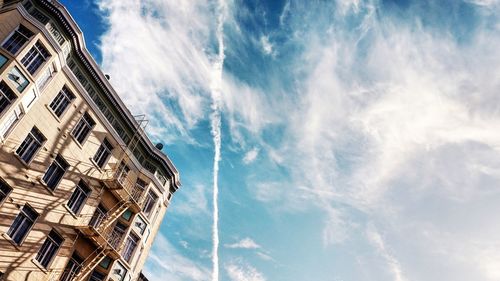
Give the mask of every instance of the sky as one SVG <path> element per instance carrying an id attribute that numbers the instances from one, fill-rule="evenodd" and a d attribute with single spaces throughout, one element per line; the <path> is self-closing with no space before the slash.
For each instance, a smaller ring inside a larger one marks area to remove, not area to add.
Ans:
<path id="1" fill-rule="evenodd" d="M 213 257 L 214 187 L 218 188 L 218 265 L 220 281 L 418 281 L 477 281 L 500 280 L 500 120 L 500 0 L 400 0 L 311 0 L 307 1 L 279 0 L 62 0 L 84 32 L 87 46 L 133 114 L 147 114 L 150 121 L 147 130 L 152 139 L 164 143 L 166 152 L 180 171 L 182 184 L 170 205 L 145 267 L 151 281 L 213 281 Z M 220 161 L 213 160 L 220 143 Z"/>

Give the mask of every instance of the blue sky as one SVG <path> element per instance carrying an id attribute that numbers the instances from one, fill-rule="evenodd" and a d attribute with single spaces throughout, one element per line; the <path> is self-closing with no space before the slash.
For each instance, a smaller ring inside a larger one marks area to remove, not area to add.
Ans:
<path id="1" fill-rule="evenodd" d="M 145 268 L 151 280 L 190 281 L 212 280 L 212 208 L 214 145 L 212 130 L 214 97 L 221 115 L 221 155 L 219 175 L 219 280 L 236 281 L 283 280 L 287 281 L 440 280 L 500 280 L 500 224 L 496 215 L 500 210 L 500 102 L 498 95 L 500 84 L 500 4 L 499 0 L 407 1 L 317 0 L 305 1 L 223 0 L 219 1 L 129 0 L 109 0 L 77 1 L 63 0 L 84 32 L 88 47 L 128 106 L 137 114 L 146 113 L 150 121 L 148 131 L 152 138 L 166 143 L 165 150 L 180 170 L 183 186 L 175 195 Z M 218 37 L 223 33 L 224 61 L 222 73 L 214 66 L 218 60 Z M 224 22 L 222 32 L 216 28 L 219 19 Z"/>

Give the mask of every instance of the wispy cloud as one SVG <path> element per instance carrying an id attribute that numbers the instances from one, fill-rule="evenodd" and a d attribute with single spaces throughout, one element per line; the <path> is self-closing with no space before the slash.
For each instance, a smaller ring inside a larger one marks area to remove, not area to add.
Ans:
<path id="1" fill-rule="evenodd" d="M 227 248 L 238 249 L 258 249 L 262 247 L 250 238 L 248 237 L 245 238 L 235 243 L 231 244 L 225 244 L 226 249 Z"/>
<path id="2" fill-rule="evenodd" d="M 262 45 L 262 48 L 263 52 L 267 55 L 271 55 L 273 52 L 273 46 L 270 42 L 269 40 L 269 36 L 261 36 L 260 41 Z"/>
<path id="3" fill-rule="evenodd" d="M 207 47 L 211 39 L 210 34 L 213 27 L 210 8 L 205 1 L 192 1 L 180 3 L 173 1 L 162 1 L 158 0 L 138 1 L 99 0 L 99 6 L 104 15 L 109 28 L 101 39 L 101 47 L 103 58 L 102 64 L 105 71 L 112 74 L 111 82 L 134 114 L 146 113 L 150 121 L 150 132 L 155 136 L 164 138 L 170 136 L 171 141 L 178 135 L 189 136 L 189 131 L 206 113 L 208 92 L 211 72 L 210 63 L 211 52 Z"/>
<path id="4" fill-rule="evenodd" d="M 191 216 L 208 214 L 209 212 L 208 208 L 207 193 L 207 187 L 202 184 L 197 184 L 193 186 L 189 186 L 190 190 L 189 194 L 179 194 L 179 198 L 175 198 L 173 202 L 175 207 L 175 211 L 182 215 Z"/>
<path id="5" fill-rule="evenodd" d="M 148 262 L 145 267 L 145 272 L 150 280 L 194 281 L 203 281 L 210 280 L 210 271 L 205 267 L 199 265 L 199 263 L 193 261 L 183 255 L 168 241 L 166 237 L 161 234 L 158 234 L 153 245 L 153 247 L 148 257 Z"/>
<path id="6" fill-rule="evenodd" d="M 257 148 L 255 147 L 250 150 L 246 152 L 243 158 L 243 163 L 245 164 L 249 164 L 253 162 L 257 159 L 260 150 Z"/>
<path id="7" fill-rule="evenodd" d="M 253 267 L 249 265 L 233 262 L 232 263 L 226 264 L 225 267 L 226 272 L 231 280 L 234 281 L 263 281 L 267 280 L 262 274 Z"/>
<path id="8" fill-rule="evenodd" d="M 408 279 L 404 276 L 403 271 L 399 262 L 389 251 L 386 247 L 385 243 L 380 234 L 373 225 L 370 225 L 367 231 L 367 237 L 371 244 L 375 247 L 378 252 L 386 261 L 388 265 L 389 269 L 393 275 L 395 281 L 407 281 Z"/>

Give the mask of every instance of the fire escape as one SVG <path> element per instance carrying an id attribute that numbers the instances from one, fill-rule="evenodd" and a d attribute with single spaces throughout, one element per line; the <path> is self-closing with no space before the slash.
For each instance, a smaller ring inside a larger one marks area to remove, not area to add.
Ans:
<path id="1" fill-rule="evenodd" d="M 84 280 L 107 255 L 114 260 L 119 258 L 126 228 L 121 228 L 119 223 L 114 224 L 121 215 L 128 209 L 135 213 L 140 211 L 142 202 L 144 197 L 144 187 L 128 178 L 128 171 L 122 165 L 116 170 L 104 171 L 101 183 L 107 187 L 119 201 L 108 211 L 104 212 L 98 208 L 90 218 L 83 218 L 78 229 L 80 233 L 91 241 L 97 247 L 81 264 L 79 269 L 74 271 L 73 277 L 67 280 Z"/>

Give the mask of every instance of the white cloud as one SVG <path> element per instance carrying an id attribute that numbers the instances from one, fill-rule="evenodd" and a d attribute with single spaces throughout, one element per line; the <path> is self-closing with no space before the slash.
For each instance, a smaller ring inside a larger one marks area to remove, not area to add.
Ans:
<path id="1" fill-rule="evenodd" d="M 210 39 L 210 33 L 213 26 L 210 9 L 204 1 L 188 1 L 184 2 L 152 0 L 143 1 L 99 0 L 99 6 L 104 15 L 109 27 L 101 39 L 101 47 L 103 58 L 102 67 L 112 77 L 110 81 L 128 106 L 136 114 L 146 113 L 150 121 L 150 131 L 156 137 L 170 137 L 170 141 L 178 135 L 188 136 L 189 130 L 204 116 L 210 80 L 210 53 L 206 48 Z M 180 109 L 180 115 L 175 109 Z"/>
<path id="2" fill-rule="evenodd" d="M 226 248 L 239 249 L 258 249 L 262 247 L 250 238 L 248 237 L 245 238 L 235 243 L 231 244 L 226 244 L 225 246 Z"/>
<path id="3" fill-rule="evenodd" d="M 249 164 L 255 161 L 259 154 L 259 150 L 260 151 L 258 148 L 254 147 L 254 148 L 248 151 L 245 155 L 243 159 L 243 163 L 245 164 Z"/>
<path id="4" fill-rule="evenodd" d="M 267 55 L 269 55 L 273 54 L 273 45 L 269 40 L 269 36 L 261 36 L 260 40 L 260 44 L 261 42 L 263 52 Z"/>
<path id="5" fill-rule="evenodd" d="M 359 214 L 382 224 L 375 230 L 368 231 L 366 239 L 384 259 L 395 280 L 437 280 L 434 271 L 418 271 L 414 265 L 428 259 L 448 269 L 441 278 L 451 280 L 466 280 L 471 271 L 482 280 L 497 280 L 498 256 L 491 251 L 479 250 L 477 245 L 486 245 L 495 250 L 500 240 L 492 236 L 484 237 L 479 233 L 469 233 L 470 228 L 482 228 L 470 220 L 449 227 L 450 222 L 464 217 L 450 211 L 447 217 L 436 215 L 445 210 L 469 209 L 482 218 L 497 212 L 497 208 L 480 203 L 486 198 L 499 196 L 500 166 L 500 146 L 498 98 L 500 54 L 493 46 L 500 44 L 500 34 L 490 27 L 480 25 L 466 42 L 457 42 L 450 31 L 393 21 L 389 17 L 377 18 L 377 13 L 368 12 L 358 29 L 326 28 L 331 34 L 310 34 L 299 39 L 306 50 L 291 71 L 305 75 L 297 78 L 298 102 L 274 118 L 286 126 L 283 141 L 262 150 L 261 157 L 266 152 L 279 168 L 284 167 L 293 175 L 290 183 L 275 181 L 259 182 L 249 177 L 248 183 L 255 198 L 275 209 L 279 205 L 293 212 L 299 210 L 293 202 L 320 208 L 326 215 L 323 233 L 325 248 L 350 240 L 366 222 L 359 218 Z M 453 247 L 438 242 L 431 247 L 413 244 L 417 230 L 435 228 L 440 232 L 457 232 L 470 234 L 453 236 Z M 346 1 L 344 13 L 372 10 L 371 6 L 361 1 Z M 298 22 L 293 28 L 302 27 L 303 18 L 297 15 L 300 11 L 296 9 L 287 13 L 287 20 Z M 429 213 L 429 202 L 440 201 L 433 213 Z M 444 255 L 437 257 L 435 251 L 453 253 L 451 261 Z M 483 5 L 495 5 L 494 1 L 476 1 Z M 384 240 L 380 233 L 388 233 L 392 237 Z M 449 250 L 462 243 L 461 251 Z M 420 229 L 411 224 L 418 220 Z M 407 253 L 414 248 L 418 253 Z M 402 234 L 400 228 L 409 228 Z"/>
<path id="6" fill-rule="evenodd" d="M 408 279 L 404 276 L 402 268 L 398 260 L 390 253 L 388 249 L 386 249 L 386 245 L 380 234 L 372 224 L 368 228 L 366 235 L 371 244 L 375 247 L 379 254 L 385 259 L 394 278 L 394 281 L 407 281 Z"/>
<path id="7" fill-rule="evenodd" d="M 264 276 L 253 267 L 249 265 L 245 265 L 239 264 L 233 262 L 225 265 L 225 269 L 228 275 L 232 281 L 265 281 L 266 279 Z"/>
<path id="8" fill-rule="evenodd" d="M 175 211 L 183 215 L 192 216 L 205 214 L 209 213 L 208 207 L 207 194 L 207 187 L 201 184 L 197 184 L 189 187 L 189 193 L 178 194 L 172 202 L 172 208 L 175 208 Z"/>
<path id="9" fill-rule="evenodd" d="M 144 269 L 147 277 L 152 281 L 170 280 L 173 281 L 203 281 L 210 280 L 210 272 L 207 268 L 192 260 L 184 256 L 168 241 L 166 237 L 161 234 L 158 234 L 155 240 Z"/>

